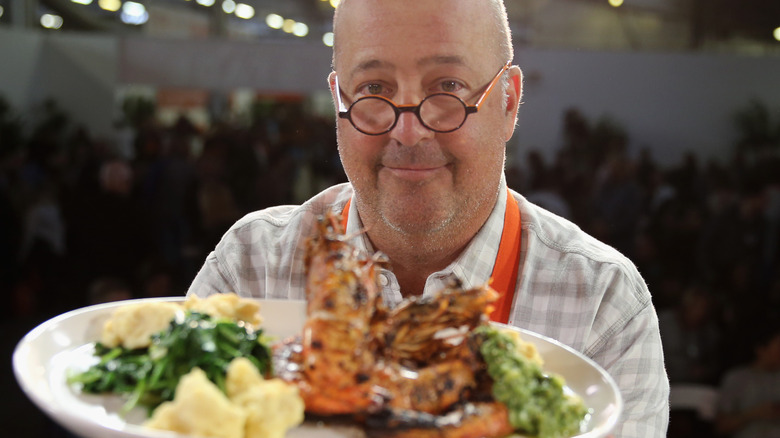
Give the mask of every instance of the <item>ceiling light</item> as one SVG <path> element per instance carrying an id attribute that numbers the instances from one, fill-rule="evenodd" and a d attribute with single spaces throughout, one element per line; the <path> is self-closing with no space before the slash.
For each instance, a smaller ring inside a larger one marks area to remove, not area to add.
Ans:
<path id="1" fill-rule="evenodd" d="M 322 40 L 325 45 L 329 47 L 332 47 L 334 43 L 334 36 L 333 32 L 327 32 L 323 35 Z"/>
<path id="2" fill-rule="evenodd" d="M 239 18 L 248 19 L 252 18 L 256 12 L 252 6 L 242 3 L 237 3 L 235 10 L 235 15 L 239 17 Z"/>
<path id="3" fill-rule="evenodd" d="M 121 1 L 119 0 L 98 0 L 98 4 L 102 9 L 113 12 L 118 11 L 121 7 Z"/>
<path id="4" fill-rule="evenodd" d="M 198 4 L 202 5 L 203 6 L 210 7 L 214 5 L 215 1 L 216 0 L 196 0 Z"/>
<path id="5" fill-rule="evenodd" d="M 282 30 L 287 33 L 292 33 L 294 27 L 296 23 L 294 20 L 290 19 L 285 19 L 282 26 Z"/>
<path id="6" fill-rule="evenodd" d="M 340 2 L 340 0 L 329 0 L 330 5 L 334 8 L 337 8 Z"/>
<path id="7" fill-rule="evenodd" d="M 623 4 L 623 0 L 608 0 L 609 4 L 614 7 L 619 7 Z"/>
<path id="8" fill-rule="evenodd" d="M 780 27 L 776 27 L 778 28 L 774 29 L 773 34 L 774 38 L 778 41 L 780 41 Z M 1 12 L 0 14 L 1 16 Z"/>
<path id="9" fill-rule="evenodd" d="M 133 16 L 138 16 L 142 15 L 147 12 L 143 4 L 131 1 L 126 1 L 122 7 L 122 11 L 127 14 Z"/>
<path id="10" fill-rule="evenodd" d="M 71 2 L 84 5 L 88 5 L 92 3 L 92 0 L 71 0 Z"/>
<path id="11" fill-rule="evenodd" d="M 229 14 L 233 13 L 236 9 L 236 5 L 235 1 L 231 0 L 224 0 L 222 4 L 222 8 L 225 13 Z"/>
<path id="12" fill-rule="evenodd" d="M 125 24 L 140 25 L 145 23 L 149 20 L 149 15 L 144 5 L 133 1 L 126 1 L 122 7 L 122 11 L 120 18 Z"/>
<path id="13" fill-rule="evenodd" d="M 51 29 L 59 29 L 63 24 L 63 20 L 60 16 L 52 14 L 43 14 L 40 19 L 40 23 L 44 28 Z"/>
<path id="14" fill-rule="evenodd" d="M 279 29 L 283 26 L 284 21 L 283 17 L 277 14 L 269 14 L 266 18 L 266 24 L 271 28 L 275 29 Z"/>
<path id="15" fill-rule="evenodd" d="M 293 25 L 293 29 L 292 31 L 293 35 L 300 37 L 303 37 L 307 35 L 309 30 L 308 26 L 304 23 L 300 22 L 298 22 Z"/>
<path id="16" fill-rule="evenodd" d="M 3 9 L 2 5 L 0 5 L 0 17 L 2 17 L 4 13 L 4 7 Z"/>

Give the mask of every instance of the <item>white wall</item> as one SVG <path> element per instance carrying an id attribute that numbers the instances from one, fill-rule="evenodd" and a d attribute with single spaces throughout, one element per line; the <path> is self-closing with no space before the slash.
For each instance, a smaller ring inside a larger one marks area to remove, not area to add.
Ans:
<path id="1" fill-rule="evenodd" d="M 691 150 L 705 157 L 727 158 L 737 134 L 732 119 L 734 112 L 743 107 L 753 98 L 759 98 L 775 110 L 780 110 L 780 58 L 760 58 L 708 54 L 624 53 L 522 50 L 517 52 L 515 62 L 522 67 L 526 76 L 524 103 L 521 109 L 516 140 L 520 159 L 530 147 L 549 151 L 557 149 L 562 141 L 561 133 L 562 115 L 566 108 L 577 107 L 592 121 L 606 115 L 624 125 L 630 137 L 632 149 L 636 150 L 645 145 L 653 149 L 655 157 L 662 163 L 676 163 L 684 152 Z"/>
<path id="2" fill-rule="evenodd" d="M 331 49 L 321 44 L 311 44 L 283 41 L 271 43 L 198 39 L 182 40 L 143 38 L 124 38 L 121 43 L 120 70 L 120 80 L 124 83 L 144 83 L 162 86 L 200 88 L 224 91 L 247 87 L 260 91 L 309 92 L 327 89 L 327 76 L 330 72 L 331 58 Z"/>
<path id="3" fill-rule="evenodd" d="M 43 41 L 42 34 L 36 33 L 13 32 L 6 28 L 0 27 L 0 94 L 16 107 L 26 106 L 31 96 L 34 77 L 38 69 L 39 55 Z"/>
<path id="4" fill-rule="evenodd" d="M 515 61 L 526 72 L 525 94 L 516 135 L 510 145 L 517 159 L 522 160 L 529 149 L 538 148 L 551 154 L 561 145 L 561 117 L 568 107 L 578 107 L 591 121 L 608 115 L 627 129 L 633 151 L 645 145 L 653 148 L 656 158 L 664 164 L 677 163 L 684 151 L 693 151 L 704 157 L 727 158 L 736 135 L 731 116 L 753 98 L 759 98 L 775 109 L 780 109 L 780 58 L 705 54 L 566 51 L 518 49 Z M 123 84 L 143 84 L 166 87 L 199 88 L 223 92 L 238 88 L 252 88 L 263 92 L 274 91 L 309 93 L 327 90 L 326 77 L 330 69 L 330 49 L 322 45 L 284 42 L 259 43 L 197 39 L 181 40 L 134 37 L 119 38 L 88 35 L 21 33 L 0 28 L 0 90 L 16 107 L 27 108 L 47 95 L 55 97 L 79 120 L 91 122 L 96 132 L 109 131 L 114 112 L 114 89 Z"/>
<path id="5" fill-rule="evenodd" d="M 88 126 L 96 136 L 108 138 L 113 135 L 114 111 L 114 95 L 117 85 L 117 39 L 112 37 L 67 33 L 50 33 L 15 30 L 0 28 L 0 92 L 17 110 L 29 117 L 35 117 L 34 109 L 45 99 L 52 98 L 66 110 L 74 122 Z"/>

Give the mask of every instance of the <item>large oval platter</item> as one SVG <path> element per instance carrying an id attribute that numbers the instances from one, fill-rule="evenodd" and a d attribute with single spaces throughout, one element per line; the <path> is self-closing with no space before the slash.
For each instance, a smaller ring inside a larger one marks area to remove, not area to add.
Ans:
<path id="1" fill-rule="evenodd" d="M 118 307 L 142 300 L 132 300 L 101 304 L 74 310 L 48 320 L 31 331 L 18 343 L 13 356 L 13 366 L 16 379 L 25 393 L 43 412 L 65 428 L 80 436 L 91 438 L 182 438 L 182 435 L 148 429 L 141 426 L 146 411 L 137 408 L 124 417 L 118 414 L 124 400 L 117 396 L 103 396 L 82 394 L 66 384 L 68 373 L 85 369 L 95 362 L 93 355 L 94 340 L 99 339 L 102 325 Z M 526 330 L 517 329 L 525 340 L 534 343 L 545 362 L 545 371 L 563 376 L 569 388 L 582 398 L 591 411 L 578 438 L 596 438 L 606 436 L 616 423 L 622 409 L 622 400 L 614 380 L 593 361 L 570 348 L 554 340 Z M 262 326 L 265 332 L 281 339 L 299 333 L 305 320 L 305 303 L 301 301 L 261 300 Z M 287 432 L 287 438 L 348 438 L 365 436 L 361 430 L 350 425 L 320 424 L 306 424 Z M 183 296 L 147 299 L 159 301 L 183 301 Z"/>

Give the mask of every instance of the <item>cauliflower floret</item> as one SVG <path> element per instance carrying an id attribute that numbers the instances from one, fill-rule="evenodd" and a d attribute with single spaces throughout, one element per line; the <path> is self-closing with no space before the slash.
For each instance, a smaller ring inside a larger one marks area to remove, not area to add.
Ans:
<path id="1" fill-rule="evenodd" d="M 227 293 L 223 294 L 213 294 L 204 299 L 193 295 L 188 296 L 183 308 L 193 311 L 204 313 L 216 318 L 227 318 L 236 321 L 243 321 L 250 324 L 254 327 L 259 327 L 262 321 L 260 314 L 260 305 L 258 301 L 241 297 L 232 293 Z"/>
<path id="2" fill-rule="evenodd" d="M 245 434 L 245 438 L 281 438 L 285 436 L 287 430 L 298 425 L 303 421 L 305 407 L 296 387 L 286 383 L 280 379 L 263 379 L 255 366 L 247 358 L 235 358 L 228 367 L 226 382 L 226 390 L 229 398 L 236 405 L 241 407 L 247 416 Z"/>
<path id="3" fill-rule="evenodd" d="M 195 368 L 181 379 L 176 389 L 174 400 L 170 402 L 165 402 L 156 409 L 150 419 L 145 422 L 144 426 L 157 429 L 166 430 L 189 435 L 217 438 L 243 438 L 246 419 L 246 414 L 243 409 L 231 403 L 225 395 L 210 381 L 201 369 Z"/>
<path id="4" fill-rule="evenodd" d="M 128 349 L 133 349 L 147 347 L 151 344 L 151 336 L 167 328 L 178 312 L 182 312 L 182 307 L 176 303 L 164 302 L 141 302 L 122 306 L 118 308 L 104 325 L 100 342 L 108 347 L 115 347 L 120 345 Z"/>

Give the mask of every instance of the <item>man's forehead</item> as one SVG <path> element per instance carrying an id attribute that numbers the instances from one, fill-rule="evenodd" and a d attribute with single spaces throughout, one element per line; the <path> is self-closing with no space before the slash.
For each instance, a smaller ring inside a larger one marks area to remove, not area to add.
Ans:
<path id="1" fill-rule="evenodd" d="M 463 55 L 452 55 L 432 55 L 408 59 L 403 60 L 404 65 L 408 64 L 418 68 L 423 68 L 443 65 L 465 67 L 469 64 Z M 363 60 L 358 60 L 353 67 L 345 66 L 348 70 L 348 74 L 354 74 L 366 71 L 377 70 L 381 70 L 396 71 L 401 67 L 400 62 L 396 62 L 392 60 L 375 58 L 370 58 Z"/>
<path id="2" fill-rule="evenodd" d="M 363 69 L 360 65 L 369 61 L 374 57 L 381 59 L 384 55 L 393 56 L 388 52 L 401 51 L 400 56 L 408 55 L 423 58 L 420 62 L 444 64 L 449 63 L 463 63 L 463 57 L 474 57 L 473 50 L 484 56 L 486 51 L 493 52 L 492 47 L 497 49 L 496 36 L 500 31 L 496 28 L 492 14 L 484 1 L 478 0 L 416 0 L 411 2 L 388 0 L 351 0 L 339 6 L 334 24 L 336 39 L 334 47 L 334 66 L 343 71 L 345 66 L 339 64 L 345 61 L 354 65 L 345 67 Z M 454 59 L 451 55 L 459 55 L 462 59 Z M 375 68 L 381 65 L 374 63 L 369 66 Z"/>

